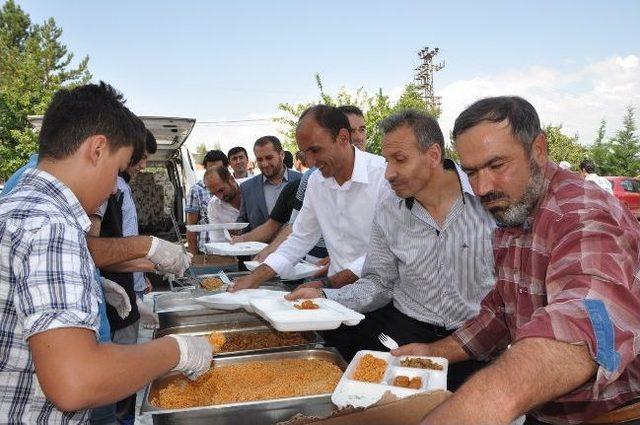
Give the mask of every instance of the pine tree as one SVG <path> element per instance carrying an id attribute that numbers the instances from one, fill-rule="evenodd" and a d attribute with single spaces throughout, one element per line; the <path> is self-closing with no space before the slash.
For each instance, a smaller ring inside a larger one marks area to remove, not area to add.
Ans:
<path id="1" fill-rule="evenodd" d="M 27 115 L 42 114 L 45 110 L 55 92 L 61 88 L 71 87 L 88 82 L 91 77 L 87 67 L 89 57 L 84 57 L 75 67 L 71 66 L 74 56 L 60 41 L 62 31 L 51 17 L 42 24 L 32 24 L 29 16 L 12 0 L 8 0 L 0 10 L 0 181 L 7 177 L 28 159 L 29 154 L 37 151 L 37 138 L 27 120 Z"/>

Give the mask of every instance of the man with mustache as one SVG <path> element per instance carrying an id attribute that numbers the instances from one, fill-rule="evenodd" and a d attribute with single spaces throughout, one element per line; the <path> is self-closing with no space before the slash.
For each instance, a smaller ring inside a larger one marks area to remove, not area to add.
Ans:
<path id="1" fill-rule="evenodd" d="M 372 234 L 361 278 L 354 283 L 337 289 L 300 288 L 289 295 L 288 299 L 327 297 L 366 314 L 366 318 L 359 326 L 342 328 L 325 334 L 326 344 L 336 346 L 347 360 L 361 349 L 385 350 L 376 337 L 383 332 L 402 344 L 418 341 L 434 342 L 450 334 L 465 321 L 478 313 L 481 300 L 493 288 L 491 236 L 495 223 L 472 191 L 466 176 L 451 160 L 444 158 L 444 139 L 436 119 L 416 110 L 405 110 L 388 117 L 379 124 L 383 134 L 382 153 L 387 162 L 385 176 L 394 191 L 387 190 L 382 196 L 373 221 Z M 455 389 L 474 371 L 484 364 L 472 361 L 452 366 L 449 370 L 449 388 Z"/>
<path id="2" fill-rule="evenodd" d="M 480 313 L 447 338 L 431 344 L 410 344 L 393 351 L 394 355 L 425 355 L 446 357 L 453 363 L 471 358 L 494 361 L 475 374 L 449 399 L 426 417 L 422 424 L 469 423 L 508 424 L 521 414 L 528 412 L 527 423 L 579 423 L 594 418 L 600 423 L 616 423 L 616 417 L 595 418 L 640 398 L 637 382 L 640 371 L 638 340 L 640 336 L 639 251 L 640 226 L 635 218 L 616 198 L 548 160 L 546 138 L 535 110 L 530 103 L 520 97 L 496 97 L 479 100 L 461 113 L 455 122 L 453 136 L 461 162 L 475 192 L 497 221 L 499 228 L 494 232 L 493 243 L 497 278 L 495 287 L 482 301 Z"/>
<path id="3" fill-rule="evenodd" d="M 337 108 L 325 105 L 316 105 L 305 110 L 298 121 L 296 136 L 299 148 L 319 170 L 310 174 L 302 208 L 294 222 L 291 235 L 250 275 L 237 279 L 231 291 L 258 287 L 262 283 L 277 274 L 281 276 L 290 275 L 296 263 L 319 241 L 320 237 L 324 237 L 330 258 L 329 276 L 322 281 L 324 286 L 339 287 L 356 281 L 361 272 L 370 235 L 373 218 L 382 187 L 386 185 L 384 178 L 384 161 L 381 157 L 356 149 L 351 143 L 350 126 L 347 116 Z M 251 180 L 242 184 L 244 188 Z M 246 199 L 243 192 L 243 204 Z"/>
<path id="4" fill-rule="evenodd" d="M 212 196 L 208 204 L 208 217 L 209 223 L 228 223 L 235 222 L 239 214 L 242 196 L 238 183 L 226 167 L 209 168 L 204 174 L 203 181 Z M 223 230 L 210 231 L 210 238 L 212 242 L 226 241 Z"/>

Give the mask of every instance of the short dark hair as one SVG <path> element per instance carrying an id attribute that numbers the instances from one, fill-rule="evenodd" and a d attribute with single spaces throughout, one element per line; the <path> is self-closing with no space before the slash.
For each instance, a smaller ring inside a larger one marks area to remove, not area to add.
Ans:
<path id="1" fill-rule="evenodd" d="M 592 174 L 597 172 L 597 168 L 595 162 L 589 159 L 585 159 L 583 160 L 582 160 L 579 166 L 580 170 Z"/>
<path id="2" fill-rule="evenodd" d="M 139 151 L 135 150 L 131 158 L 130 164 L 137 164 L 142 158 L 145 152 L 149 154 L 154 154 L 157 150 L 157 142 L 153 133 L 149 130 L 145 128 L 145 139 L 144 150 Z"/>
<path id="3" fill-rule="evenodd" d="M 279 139 L 275 136 L 267 135 L 269 136 L 263 136 L 257 139 L 254 144 L 254 149 L 259 146 L 265 146 L 270 143 L 272 144 L 274 148 L 277 152 L 281 152 L 282 150 L 282 145 Z"/>
<path id="4" fill-rule="evenodd" d="M 529 102 L 522 98 L 517 96 L 501 96 L 486 98 L 477 101 L 467 108 L 459 115 L 455 121 L 452 136 L 454 140 L 463 132 L 485 121 L 496 123 L 507 120 L 510 126 L 513 135 L 519 139 L 528 155 L 531 151 L 533 141 L 542 131 L 538 115 L 534 107 Z"/>
<path id="5" fill-rule="evenodd" d="M 228 158 L 231 158 L 231 156 L 235 155 L 241 152 L 243 152 L 246 158 L 247 157 L 248 159 L 248 154 L 245 148 L 240 146 L 238 146 L 230 149 L 227 154 Z"/>
<path id="6" fill-rule="evenodd" d="M 339 108 L 322 104 L 321 104 L 308 107 L 301 115 L 298 122 L 298 129 L 303 119 L 308 115 L 311 115 L 316 122 L 322 127 L 328 130 L 334 139 L 336 138 L 340 130 L 344 128 L 350 133 L 351 129 L 347 116 Z"/>
<path id="7" fill-rule="evenodd" d="M 288 168 L 293 168 L 293 161 L 294 163 L 293 154 L 289 151 L 285 150 L 284 153 L 284 157 L 283 161 L 284 165 Z"/>
<path id="8" fill-rule="evenodd" d="M 308 166 L 306 160 L 305 152 L 303 151 L 297 151 L 295 154 L 295 158 L 299 161 L 306 167 Z"/>
<path id="9" fill-rule="evenodd" d="M 356 115 L 361 117 L 364 118 L 364 114 L 362 110 L 358 107 L 353 105 L 343 105 L 338 107 L 338 109 L 344 113 L 346 115 Z"/>
<path id="10" fill-rule="evenodd" d="M 115 90 L 112 86 L 101 81 L 99 84 L 87 84 L 71 89 L 62 89 L 56 92 L 44 115 L 39 136 L 39 158 L 63 159 L 75 153 L 84 141 L 89 137 L 96 135 L 103 135 L 107 138 L 109 149 L 112 153 L 122 147 L 134 146 L 134 154 L 144 151 L 145 129 L 143 122 L 124 105 L 125 101 L 122 94 Z"/>
<path id="11" fill-rule="evenodd" d="M 384 135 L 400 127 L 405 126 L 409 127 L 413 132 L 418 142 L 419 149 L 423 152 L 427 150 L 432 145 L 436 144 L 440 146 L 442 162 L 444 159 L 445 145 L 442 131 L 437 121 L 431 116 L 425 113 L 415 109 L 404 109 L 385 118 L 379 123 L 379 127 Z"/>
<path id="12" fill-rule="evenodd" d="M 222 161 L 224 167 L 229 167 L 229 162 L 227 156 L 220 150 L 209 150 L 206 154 L 203 160 L 202 165 L 206 168 L 206 163 L 213 162 Z"/>

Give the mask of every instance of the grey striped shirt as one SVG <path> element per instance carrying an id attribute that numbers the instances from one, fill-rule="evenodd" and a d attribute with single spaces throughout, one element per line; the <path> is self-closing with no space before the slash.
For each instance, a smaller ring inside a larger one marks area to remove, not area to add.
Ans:
<path id="1" fill-rule="evenodd" d="M 464 321 L 477 315 L 481 301 L 494 285 L 491 238 L 495 223 L 474 194 L 465 174 L 456 166 L 462 188 L 462 194 L 454 203 L 441 228 L 420 203 L 399 198 L 391 191 L 381 200 L 378 211 L 374 219 L 371 240 L 361 279 L 340 289 L 325 290 L 327 297 L 355 310 L 365 313 L 382 307 L 391 301 L 399 311 L 417 320 L 452 329 L 459 327 Z M 447 169 L 453 167 L 453 163 L 449 161 Z"/>

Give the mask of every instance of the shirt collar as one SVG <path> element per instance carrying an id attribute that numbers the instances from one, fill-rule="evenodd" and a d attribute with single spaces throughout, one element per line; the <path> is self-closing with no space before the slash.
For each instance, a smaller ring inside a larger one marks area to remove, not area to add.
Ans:
<path id="1" fill-rule="evenodd" d="M 35 168 L 24 173 L 23 180 L 24 185 L 32 186 L 33 188 L 46 193 L 54 198 L 60 205 L 69 209 L 73 218 L 86 233 L 91 226 L 91 222 L 86 212 L 75 195 L 72 190 L 61 181 L 54 176 L 42 170 Z"/>
<path id="2" fill-rule="evenodd" d="M 358 148 L 352 147 L 355 151 L 354 160 L 354 166 L 351 178 L 352 181 L 361 183 L 366 184 L 368 183 L 368 176 L 367 161 L 366 154 Z"/>
<path id="3" fill-rule="evenodd" d="M 364 184 L 368 184 L 368 167 L 367 154 L 352 146 L 351 147 L 354 151 L 354 165 L 351 176 L 349 180 L 351 182 L 356 182 Z M 322 179 L 321 181 L 325 184 L 337 184 L 334 177 L 330 177 L 326 178 L 321 175 Z"/>
<path id="4" fill-rule="evenodd" d="M 463 204 L 466 204 L 465 193 L 470 195 L 475 196 L 467 175 L 462 170 L 459 165 L 452 160 L 447 158 L 445 158 L 443 162 L 443 168 L 446 170 L 455 170 L 460 184 Z M 404 202 L 405 206 L 410 210 L 412 209 L 415 202 L 415 197 L 411 197 L 406 199 L 398 198 L 399 206 Z"/>
<path id="5" fill-rule="evenodd" d="M 283 181 L 289 182 L 289 172 L 288 168 L 283 166 L 284 170 L 283 177 Z M 263 184 L 271 184 L 268 180 L 268 178 L 262 174 L 262 180 Z"/>

